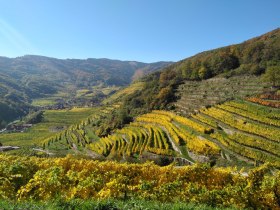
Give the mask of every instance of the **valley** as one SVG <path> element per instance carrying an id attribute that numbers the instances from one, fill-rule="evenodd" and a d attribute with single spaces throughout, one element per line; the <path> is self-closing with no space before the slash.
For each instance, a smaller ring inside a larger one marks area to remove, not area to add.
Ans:
<path id="1" fill-rule="evenodd" d="M 156 71 L 165 66 L 171 64 L 171 62 L 144 63 L 138 62 L 113 60 L 107 59 L 87 59 L 83 60 L 75 59 L 59 59 L 41 56 L 29 55 L 15 58 L 0 57 L 0 122 L 0 128 L 4 127 L 10 122 L 28 114 L 28 113 L 37 108 L 33 106 L 52 106 L 57 108 L 61 107 L 70 108 L 74 106 L 94 106 L 99 105 L 102 100 L 119 89 L 130 84 L 133 80 L 138 79 L 142 76 L 151 72 Z"/>
<path id="2" fill-rule="evenodd" d="M 39 56 L 26 56 L 15 58 L 0 58 L 0 144 L 0 199 L 9 200 L 27 201 L 31 199 L 38 201 L 50 201 L 59 196 L 62 200 L 91 199 L 144 200 L 193 203 L 215 207 L 256 208 L 278 209 L 279 205 L 280 133 L 280 29 L 268 33 L 239 44 L 203 52 L 175 63 L 167 62 L 146 63 L 103 59 L 58 59 Z"/>
<path id="3" fill-rule="evenodd" d="M 263 44 L 261 49 L 265 51 L 271 44 L 278 42 L 279 29 L 243 43 L 202 53 L 176 63 L 160 62 L 150 64 L 104 59 L 89 59 L 85 60 L 69 59 L 63 60 L 39 56 L 25 56 L 13 59 L 2 57 L 0 62 L 3 93 L 1 114 L 2 128 L 0 139 L 1 144 L 5 146 L 18 146 L 23 148 L 8 153 L 26 155 L 35 154 L 33 148 L 50 151 L 56 156 L 62 156 L 68 153 L 93 156 L 101 160 L 113 160 L 133 162 L 144 162 L 149 159 L 162 164 L 169 164 L 179 158 L 185 159 L 186 164 L 198 162 L 206 162 L 223 166 L 231 165 L 251 167 L 268 161 L 279 165 L 278 149 L 279 145 L 279 92 L 274 80 L 274 87 L 261 75 L 265 66 L 277 60 L 260 56 L 261 62 L 257 63 L 249 58 L 249 53 L 255 53 L 254 46 Z M 15 119 L 10 112 L 18 115 L 18 120 L 3 129 L 7 119 Z M 22 107 L 10 106 L 14 103 Z M 141 78 L 144 74 L 149 74 Z"/>
<path id="4" fill-rule="evenodd" d="M 122 94 L 117 93 L 111 97 L 111 106 L 107 98 L 107 104 L 102 107 L 88 108 L 78 108 L 43 111 L 42 121 L 21 132 L 1 133 L 0 142 L 4 145 L 23 147 L 16 151 L 10 151 L 11 154 L 19 154 L 26 155 L 35 154 L 34 147 L 49 151 L 55 156 L 61 156 L 69 154 L 89 155 L 100 160 L 115 160 L 139 163 L 152 160 L 161 165 L 172 163 L 183 164 L 177 161 L 185 158 L 186 165 L 198 162 L 206 162 L 220 166 L 226 166 L 230 165 L 250 168 L 268 161 L 279 167 L 280 158 L 278 154 L 280 147 L 279 141 L 280 137 L 280 110 L 276 108 L 251 102 L 249 97 L 235 95 L 237 99 L 231 100 L 224 100 L 224 103 L 218 102 L 214 105 L 203 106 L 203 102 L 199 98 L 201 109 L 195 109 L 185 117 L 178 115 L 181 113 L 186 116 L 185 110 L 176 107 L 177 112 L 154 110 L 150 113 L 138 116 L 131 122 L 123 127 L 111 131 L 109 135 L 102 137 L 100 126 L 106 126 L 106 120 L 118 110 L 121 109 L 120 98 Z M 125 93 L 133 93 L 138 88 L 129 90 L 124 89 Z M 195 85 L 203 85 L 198 81 Z M 237 90 L 228 86 L 230 90 Z M 280 101 L 274 100 L 275 103 L 280 103 Z M 247 82 L 248 87 L 253 86 Z M 252 94 L 260 93 L 259 91 Z"/>

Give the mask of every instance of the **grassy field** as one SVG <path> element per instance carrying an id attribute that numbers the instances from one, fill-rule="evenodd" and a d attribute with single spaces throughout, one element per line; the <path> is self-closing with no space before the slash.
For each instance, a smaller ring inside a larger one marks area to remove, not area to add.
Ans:
<path id="1" fill-rule="evenodd" d="M 70 92 L 63 91 L 61 91 L 57 93 L 52 95 L 46 96 L 42 98 L 33 99 L 32 101 L 32 105 L 35 106 L 47 106 L 54 105 L 56 102 L 56 100 L 61 99 L 66 99 L 70 97 L 71 93 L 70 94 L 71 90 Z"/>
<path id="2" fill-rule="evenodd" d="M 118 210 L 122 209 L 123 210 L 135 210 L 144 209 L 167 210 L 177 210 L 181 209 L 204 210 L 209 210 L 216 209 L 214 210 L 224 209 L 228 210 L 237 208 L 216 208 L 201 204 L 187 203 L 182 202 L 170 203 L 164 203 L 155 201 L 133 200 L 129 200 L 125 201 L 121 200 L 106 200 L 102 201 L 94 200 L 82 200 L 76 199 L 65 201 L 66 200 L 57 199 L 57 200 L 46 202 L 24 202 L 0 201 L 1 210 L 3 209 L 8 210 L 20 210 L 24 209 L 35 210 L 54 210 L 69 209 L 90 210 L 88 209 L 94 210 L 111 209 Z"/>
<path id="3" fill-rule="evenodd" d="M 44 139 L 52 136 L 61 131 L 61 129 L 66 129 L 69 125 L 78 123 L 82 120 L 95 113 L 97 109 L 93 108 L 74 108 L 70 110 L 46 110 L 43 115 L 43 120 L 39 123 L 34 125 L 25 132 L 19 133 L 6 133 L 0 135 L 0 141 L 3 145 L 22 146 L 39 145 Z"/>
<path id="4" fill-rule="evenodd" d="M 76 90 L 76 93 L 75 98 L 81 98 L 88 99 L 92 99 L 92 97 L 98 97 L 98 95 L 103 94 L 106 96 L 108 96 L 117 91 L 121 88 L 120 87 L 114 86 L 102 87 L 98 86 L 94 86 L 88 89 L 84 89 Z"/>
<path id="5" fill-rule="evenodd" d="M 55 98 L 38 98 L 40 99 L 35 99 L 32 101 L 32 105 L 35 106 L 44 106 L 53 105 L 57 102 L 55 102 Z"/>

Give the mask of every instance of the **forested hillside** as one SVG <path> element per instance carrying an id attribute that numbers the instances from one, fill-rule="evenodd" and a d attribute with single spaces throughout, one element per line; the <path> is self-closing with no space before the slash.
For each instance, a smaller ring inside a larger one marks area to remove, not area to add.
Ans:
<path id="1" fill-rule="evenodd" d="M 172 103 L 178 99 L 178 95 L 176 94 L 178 86 L 186 81 L 200 81 L 214 77 L 221 77 L 228 78 L 233 76 L 250 75 L 259 76 L 265 72 L 268 67 L 280 66 L 280 29 L 275 30 L 263 35 L 249 40 L 242 43 L 200 53 L 196 55 L 173 64 L 163 69 L 162 71 L 153 73 L 143 78 L 144 86 L 143 91 L 137 91 L 128 97 L 124 104 L 124 107 L 134 113 L 138 113 L 150 111 L 154 109 L 172 109 Z"/>

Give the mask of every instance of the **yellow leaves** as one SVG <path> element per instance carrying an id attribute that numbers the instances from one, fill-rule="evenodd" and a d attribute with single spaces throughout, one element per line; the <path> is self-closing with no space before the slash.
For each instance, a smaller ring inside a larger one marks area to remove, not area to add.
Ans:
<path id="1" fill-rule="evenodd" d="M 111 197 L 111 193 L 112 194 L 110 189 L 103 189 L 98 193 L 98 197 L 101 198 L 110 198 Z"/>
<path id="2" fill-rule="evenodd" d="M 239 103 L 236 101 L 231 101 L 224 104 L 218 106 L 218 107 L 230 112 L 235 113 L 241 116 L 254 120 L 265 123 L 271 125 L 280 126 L 280 121 L 276 119 L 277 113 L 278 112 L 267 109 L 267 112 L 266 112 L 258 107 L 252 105 L 248 105 L 240 103 Z M 275 119 L 272 118 L 275 117 Z"/>
<path id="3" fill-rule="evenodd" d="M 14 192 L 15 188 L 14 190 L 13 184 L 8 178 L 0 177 L 0 198 L 3 199 L 13 198 L 14 196 L 13 192 Z"/>
<path id="4" fill-rule="evenodd" d="M 211 107 L 210 109 L 202 110 L 201 111 L 201 112 L 214 118 L 228 125 L 243 131 L 254 134 L 259 135 L 263 137 L 271 139 L 271 140 L 279 142 L 280 140 L 280 129 L 263 124 L 259 124 L 254 122 L 246 122 L 237 117 L 233 114 L 229 112 L 215 107 Z"/>
<path id="5" fill-rule="evenodd" d="M 258 168 L 249 173 L 249 176 L 245 176 L 240 172 L 233 168 L 212 168 L 207 165 L 196 165 L 184 167 L 176 167 L 172 165 L 165 167 L 161 167 L 157 166 L 152 163 L 138 164 L 121 164 L 114 162 L 100 162 L 88 160 L 77 160 L 69 156 L 65 158 L 41 159 L 37 158 L 27 159 L 17 157 L 15 158 L 10 158 L 0 155 L 0 197 L 3 199 L 11 199 L 16 198 L 20 200 L 26 200 L 30 199 L 41 200 L 46 200 L 53 199 L 58 195 L 66 199 L 78 198 L 87 199 L 126 198 L 126 197 L 152 199 L 163 201 L 177 201 L 175 200 L 200 202 L 212 205 L 221 205 L 225 206 L 234 205 L 241 208 L 249 208 L 252 203 L 260 208 L 266 208 L 277 209 L 277 196 L 280 192 L 280 172 L 271 177 L 268 172 L 271 166 L 267 165 Z M 16 180 L 7 178 L 11 174 L 4 174 L 6 163 L 13 165 L 15 161 L 21 161 L 31 165 L 22 175 L 31 174 L 30 178 L 26 183 L 22 182 L 18 191 L 14 188 Z"/>
<path id="6" fill-rule="evenodd" d="M 90 110 L 91 110 L 91 108 L 87 108 L 81 107 L 83 108 L 79 107 L 74 107 L 69 111 L 72 112 L 84 112 Z"/>
<path id="7" fill-rule="evenodd" d="M 111 182 L 106 183 L 102 190 L 98 193 L 98 196 L 101 198 L 111 198 L 109 197 L 118 198 L 124 198 L 128 190 L 128 182 L 127 177 L 123 176 L 120 174 L 115 178 L 110 181 Z"/>
<path id="8" fill-rule="evenodd" d="M 206 155 L 215 154 L 219 154 L 220 150 L 220 148 L 213 143 L 205 139 L 197 137 L 193 137 L 191 141 L 188 141 L 187 146 L 189 150 L 194 151 L 199 154 Z"/>
<path id="9" fill-rule="evenodd" d="M 99 140 L 99 141 L 93 143 L 88 146 L 90 149 L 105 156 L 115 157 L 118 156 L 122 158 L 126 155 L 131 156 L 134 154 L 142 154 L 143 151 L 147 151 L 158 154 L 167 155 L 174 155 L 175 153 L 180 151 L 174 147 L 175 144 L 180 145 L 185 145 L 187 142 L 188 149 L 195 153 L 202 154 L 218 154 L 220 150 L 219 147 L 212 142 L 205 138 L 202 140 L 196 137 L 197 134 L 193 133 L 192 129 L 202 135 L 205 133 L 211 133 L 213 129 L 208 126 L 205 126 L 194 121 L 177 115 L 171 112 L 155 110 L 153 112 L 137 117 L 135 121 L 128 126 L 116 131 L 115 133 Z"/>

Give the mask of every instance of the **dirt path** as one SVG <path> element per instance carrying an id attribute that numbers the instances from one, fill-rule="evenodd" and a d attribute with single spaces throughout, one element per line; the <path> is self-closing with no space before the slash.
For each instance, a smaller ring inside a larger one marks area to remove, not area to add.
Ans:
<path id="1" fill-rule="evenodd" d="M 48 155 L 54 155 L 54 153 L 52 153 L 47 150 L 45 150 L 37 148 L 33 148 L 34 151 L 42 152 L 47 154 Z"/>
<path id="2" fill-rule="evenodd" d="M 156 126 L 161 128 L 166 134 L 168 138 L 168 139 L 170 142 L 174 151 L 178 152 L 181 156 L 182 154 L 182 153 L 180 149 L 178 148 L 173 140 L 170 136 L 166 128 L 157 124 L 153 124 Z"/>

